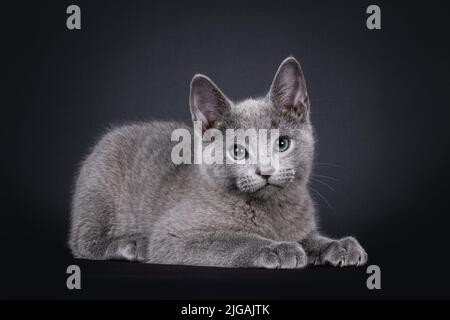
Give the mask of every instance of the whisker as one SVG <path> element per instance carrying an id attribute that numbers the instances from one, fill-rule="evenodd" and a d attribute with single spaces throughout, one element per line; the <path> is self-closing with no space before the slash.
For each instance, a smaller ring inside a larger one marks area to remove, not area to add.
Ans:
<path id="1" fill-rule="evenodd" d="M 323 185 L 324 185 L 330 189 L 331 191 L 335 192 L 337 191 L 328 184 L 327 183 L 315 178 L 311 177 L 311 180 L 315 181 Z"/>
<path id="2" fill-rule="evenodd" d="M 318 177 L 325 178 L 335 181 L 337 181 L 339 180 L 335 178 L 330 176 L 324 175 L 314 174 L 313 172 L 312 176 Z"/>
<path id="3" fill-rule="evenodd" d="M 313 163 L 313 165 L 318 165 L 327 166 L 339 168 L 342 168 L 342 166 L 335 164 L 331 163 L 327 163 L 323 162 L 321 163 Z"/>
<path id="4" fill-rule="evenodd" d="M 334 209 L 330 204 L 326 198 L 319 192 L 312 187 L 310 185 L 311 190 L 317 194 L 326 204 L 330 209 L 334 211 Z"/>

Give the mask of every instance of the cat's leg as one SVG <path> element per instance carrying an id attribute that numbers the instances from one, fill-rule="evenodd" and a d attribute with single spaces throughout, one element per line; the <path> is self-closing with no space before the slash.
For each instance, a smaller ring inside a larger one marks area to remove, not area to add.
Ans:
<path id="1" fill-rule="evenodd" d="M 313 233 L 301 242 L 307 254 L 308 258 L 308 263 L 318 265 L 347 266 L 359 266 L 363 265 L 367 262 L 368 256 L 366 252 L 355 238 L 351 237 L 347 237 L 336 240 L 315 233 Z"/>
<path id="2" fill-rule="evenodd" d="M 78 254 L 74 254 L 78 258 L 82 258 L 94 260 L 116 260 L 139 261 L 145 261 L 147 252 L 148 242 L 148 237 L 142 234 L 132 234 L 130 235 L 124 235 L 119 237 L 109 238 L 105 238 L 99 237 L 95 239 L 89 238 L 89 241 L 85 238 L 80 239 Z"/>
<path id="3" fill-rule="evenodd" d="M 104 259 L 117 260 L 139 261 L 142 262 L 146 260 L 147 249 L 148 245 L 148 237 L 142 234 L 134 234 L 130 235 L 127 235 L 115 238 L 110 240 L 105 252 Z"/>
<path id="4" fill-rule="evenodd" d="M 81 233 L 76 243 L 71 245 L 73 255 L 77 258 L 96 260 L 117 260 L 140 261 L 145 261 L 147 252 L 148 242 L 148 237 L 143 234 L 133 234 L 110 238 L 89 230 L 84 230 Z"/>
<path id="5" fill-rule="evenodd" d="M 190 230 L 189 235 L 177 233 L 172 233 L 158 239 L 152 239 L 149 248 L 149 262 L 176 264 L 195 265 L 227 267 L 237 267 L 276 268 L 303 268 L 307 263 L 307 257 L 305 252 L 300 244 L 296 242 L 285 242 L 275 241 L 256 235 L 245 233 L 226 231 L 212 231 L 208 232 Z"/>
<path id="6" fill-rule="evenodd" d="M 91 191 L 82 197 L 78 195 L 75 199 L 72 215 L 72 225 L 69 242 L 74 257 L 95 260 L 103 260 L 112 259 L 136 261 L 144 261 L 147 250 L 148 238 L 142 234 L 137 233 L 132 230 L 127 234 L 127 229 L 122 230 L 120 236 L 115 236 L 114 233 L 119 233 L 111 230 L 114 225 L 113 217 L 114 215 L 114 210 L 107 198 L 105 198 L 101 192 L 96 192 Z"/>

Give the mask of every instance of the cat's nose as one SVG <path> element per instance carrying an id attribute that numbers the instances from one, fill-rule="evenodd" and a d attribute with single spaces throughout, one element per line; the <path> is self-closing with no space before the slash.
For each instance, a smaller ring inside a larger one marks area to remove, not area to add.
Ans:
<path id="1" fill-rule="evenodd" d="M 270 176 L 275 173 L 275 169 L 273 166 L 269 165 L 260 165 L 256 170 L 256 174 L 266 177 Z"/>

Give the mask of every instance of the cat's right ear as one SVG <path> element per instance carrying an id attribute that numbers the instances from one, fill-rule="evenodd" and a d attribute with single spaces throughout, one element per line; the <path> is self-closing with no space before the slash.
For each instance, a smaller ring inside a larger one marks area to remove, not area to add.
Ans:
<path id="1" fill-rule="evenodd" d="M 222 117 L 231 107 L 231 102 L 214 83 L 214 82 L 204 75 L 197 74 L 192 79 L 190 87 L 190 108 L 193 121 L 201 121 L 202 125 L 203 131 L 215 127 Z"/>
<path id="2" fill-rule="evenodd" d="M 275 76 L 269 94 L 271 99 L 276 107 L 280 108 L 284 111 L 294 115 L 303 121 L 309 110 L 309 101 L 304 77 L 299 63 L 294 57 L 287 57 L 281 64 Z"/>

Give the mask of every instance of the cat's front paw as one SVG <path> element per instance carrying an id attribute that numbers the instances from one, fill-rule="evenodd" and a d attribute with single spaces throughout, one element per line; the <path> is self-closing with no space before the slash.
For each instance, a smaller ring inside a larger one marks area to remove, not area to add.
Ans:
<path id="1" fill-rule="evenodd" d="M 367 262 L 368 256 L 366 252 L 355 238 L 351 237 L 347 237 L 342 239 L 334 241 L 322 252 L 319 259 L 321 260 L 316 263 L 323 264 L 329 264 L 333 266 L 359 266 L 363 265 Z"/>
<path id="2" fill-rule="evenodd" d="M 254 262 L 254 266 L 256 267 L 272 269 L 279 268 L 300 268 L 304 267 L 307 263 L 307 256 L 305 252 L 300 244 L 295 242 L 282 242 L 270 246 L 264 247 L 260 250 L 259 254 L 256 258 Z"/>
<path id="3" fill-rule="evenodd" d="M 148 237 L 142 234 L 134 234 L 130 235 L 124 236 L 111 242 L 107 250 L 107 257 L 111 259 L 116 259 L 123 260 L 144 262 L 146 260 L 148 243 L 149 242 Z"/>

